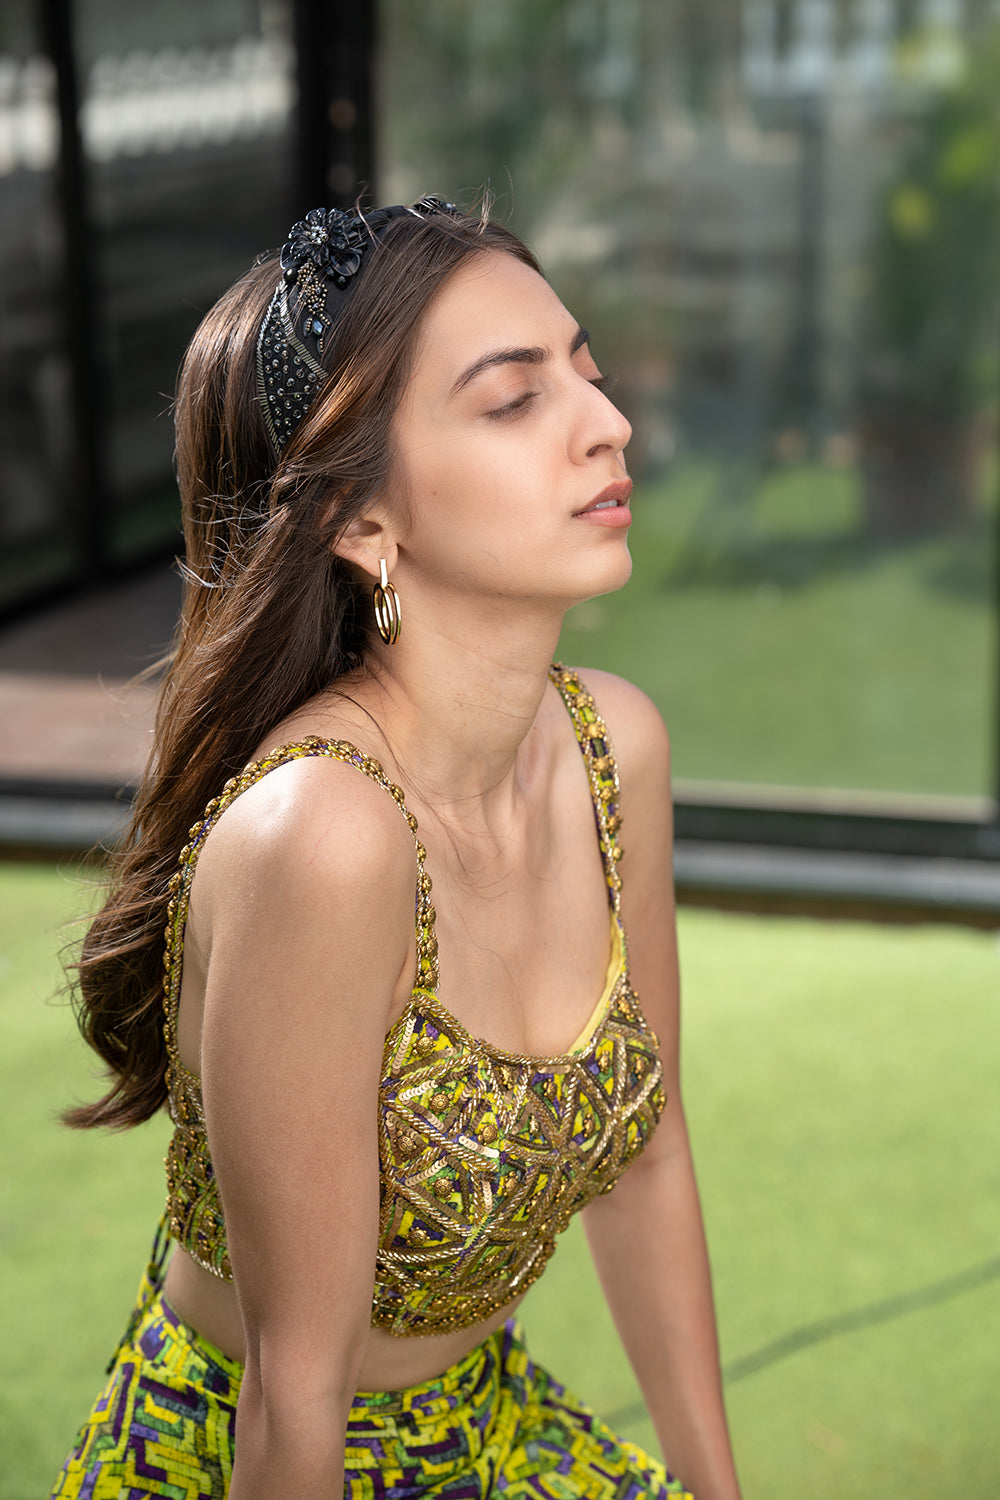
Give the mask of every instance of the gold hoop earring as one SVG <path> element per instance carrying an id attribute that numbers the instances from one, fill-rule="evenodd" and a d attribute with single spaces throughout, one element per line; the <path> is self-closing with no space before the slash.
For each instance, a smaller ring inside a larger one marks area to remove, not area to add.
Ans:
<path id="1" fill-rule="evenodd" d="M 388 578 L 385 559 L 379 559 L 380 582 L 375 585 L 373 591 L 373 603 L 375 620 L 380 636 L 387 645 L 392 645 L 398 640 L 401 626 L 401 605 L 397 591 Z"/>

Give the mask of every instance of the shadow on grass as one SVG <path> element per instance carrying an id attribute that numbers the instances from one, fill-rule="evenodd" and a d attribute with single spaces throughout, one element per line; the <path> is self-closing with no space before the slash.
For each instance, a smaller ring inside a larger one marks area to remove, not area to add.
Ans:
<path id="1" fill-rule="evenodd" d="M 997 563 L 1000 559 L 1000 520 L 990 522 L 983 516 L 974 529 L 947 539 L 947 543 L 936 557 L 930 559 L 924 569 L 923 581 L 927 589 L 973 605 L 988 605 L 993 601 L 998 586 L 996 581 Z"/>
<path id="2" fill-rule="evenodd" d="M 994 538 L 985 521 L 961 533 L 933 537 L 875 538 L 858 531 L 831 530 L 807 536 L 784 535 L 771 531 L 706 540 L 702 545 L 687 541 L 659 583 L 663 592 L 706 588 L 752 589 L 774 584 L 791 590 L 840 577 L 866 575 L 909 554 L 914 576 L 925 590 L 980 608 L 990 602 L 994 592 Z"/>
<path id="3" fill-rule="evenodd" d="M 844 576 L 865 575 L 900 559 L 908 559 L 914 578 L 923 588 L 975 606 L 987 605 L 993 597 L 998 520 L 985 509 L 959 529 L 926 534 L 882 536 L 867 531 L 857 505 L 844 506 L 841 490 L 847 476 L 814 463 L 790 470 L 739 457 L 716 463 L 709 482 L 673 539 L 658 586 L 665 591 L 706 588 L 751 589 L 775 585 L 792 590 Z M 661 504 L 672 506 L 672 483 L 680 490 L 685 483 L 682 469 L 676 479 L 662 481 Z"/>
<path id="4" fill-rule="evenodd" d="M 842 1335 L 895 1320 L 921 1310 L 939 1305 L 1000 1279 L 1000 1257 L 994 1257 L 964 1271 L 931 1283 L 923 1287 L 804 1325 L 727 1364 L 723 1372 L 726 1384 L 733 1384 L 774 1365 L 796 1353 Z M 647 1415 L 644 1403 L 638 1400 L 608 1415 L 606 1420 L 613 1429 Z"/>
<path id="5" fill-rule="evenodd" d="M 861 537 L 837 531 L 809 537 L 784 536 L 764 533 L 745 538 L 726 538 L 724 543 L 687 544 L 660 584 L 664 592 L 705 588 L 751 589 L 774 584 L 791 589 L 809 586 L 817 580 L 869 571 L 878 565 L 891 548 L 874 545 Z"/>

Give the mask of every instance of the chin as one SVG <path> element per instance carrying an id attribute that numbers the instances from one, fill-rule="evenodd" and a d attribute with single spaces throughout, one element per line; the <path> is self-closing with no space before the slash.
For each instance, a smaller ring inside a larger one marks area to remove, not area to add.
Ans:
<path id="1" fill-rule="evenodd" d="M 627 545 L 623 545 L 616 556 L 604 558 L 604 565 L 601 570 L 603 581 L 592 589 L 585 597 L 592 598 L 616 592 L 625 586 L 631 577 L 633 565 Z"/>

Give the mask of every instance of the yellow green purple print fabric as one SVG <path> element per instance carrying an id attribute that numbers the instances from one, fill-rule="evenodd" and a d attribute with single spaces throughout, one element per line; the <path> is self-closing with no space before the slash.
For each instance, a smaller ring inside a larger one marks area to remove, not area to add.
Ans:
<path id="1" fill-rule="evenodd" d="M 345 1500 L 485 1500 L 492 1496 L 518 1500 L 693 1500 L 683 1485 L 638 1448 L 615 1437 L 580 1401 L 530 1360 L 518 1325 L 512 1321 L 438 1378 L 401 1392 L 358 1394 L 351 1409 L 346 1441 Z M 110 1377 L 51 1492 L 49 1500 L 226 1500 L 235 1452 L 235 1414 L 243 1366 L 212 1348 L 179 1321 L 147 1273 L 131 1325 L 110 1369 Z"/>

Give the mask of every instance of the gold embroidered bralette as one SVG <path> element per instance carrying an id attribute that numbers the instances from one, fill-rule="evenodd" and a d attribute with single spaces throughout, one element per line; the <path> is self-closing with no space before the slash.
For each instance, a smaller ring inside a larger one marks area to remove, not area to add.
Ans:
<path id="1" fill-rule="evenodd" d="M 437 1334 L 464 1328 L 493 1315 L 539 1277 L 571 1215 L 599 1193 L 609 1191 L 648 1140 L 665 1104 L 658 1045 L 631 987 L 620 907 L 618 776 L 604 724 L 578 676 L 556 665 L 549 672 L 570 713 L 587 767 L 610 899 L 613 950 L 604 994 L 581 1037 L 566 1054 L 543 1058 L 510 1053 L 472 1036 L 437 998 L 438 962 L 430 888 L 416 822 L 380 765 L 348 742 L 311 738 L 277 749 L 230 781 L 192 829 L 172 885 L 165 953 L 165 1027 L 169 1107 L 175 1128 L 166 1158 L 170 1233 L 200 1264 L 226 1281 L 232 1279 L 220 1198 L 208 1147 L 199 1078 L 181 1063 L 177 1047 L 177 1021 L 185 921 L 196 858 L 210 830 L 234 799 L 274 768 L 300 757 L 324 755 L 351 763 L 394 796 L 414 835 L 417 859 L 417 972 L 412 996 L 386 1037 L 378 1104 L 381 1210 L 371 1323 L 396 1335 Z"/>

